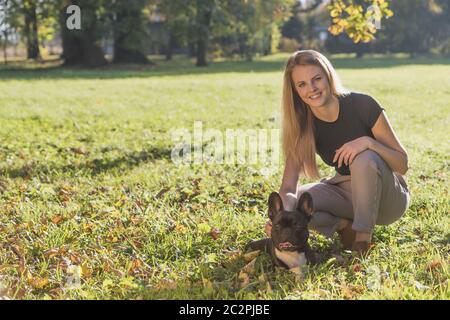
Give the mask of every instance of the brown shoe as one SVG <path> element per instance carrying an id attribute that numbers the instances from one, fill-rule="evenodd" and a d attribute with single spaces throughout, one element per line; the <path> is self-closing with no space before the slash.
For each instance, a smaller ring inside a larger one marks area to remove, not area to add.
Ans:
<path id="1" fill-rule="evenodd" d="M 361 256 L 365 256 L 370 250 L 373 246 L 373 245 L 366 241 L 357 241 L 355 242 L 354 242 L 351 250 L 355 252 L 359 255 Z"/>
<path id="2" fill-rule="evenodd" d="M 344 250 L 351 250 L 356 237 L 356 233 L 352 228 L 352 222 L 348 223 L 346 227 L 341 230 L 337 231 Z"/>

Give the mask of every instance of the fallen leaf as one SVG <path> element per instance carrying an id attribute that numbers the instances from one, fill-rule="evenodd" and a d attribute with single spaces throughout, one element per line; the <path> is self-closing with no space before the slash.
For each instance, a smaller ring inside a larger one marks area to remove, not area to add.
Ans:
<path id="1" fill-rule="evenodd" d="M 250 283 L 250 280 L 249 275 L 241 270 L 239 274 L 238 278 L 240 281 L 240 288 L 242 288 L 246 286 Z"/>
<path id="2" fill-rule="evenodd" d="M 69 256 L 69 258 L 72 263 L 77 265 L 81 263 L 81 259 L 78 255 L 74 253 L 70 253 Z"/>
<path id="3" fill-rule="evenodd" d="M 155 195 L 155 196 L 156 199 L 160 198 L 165 193 L 171 189 L 169 188 L 165 188 L 167 187 L 163 188 Z"/>
<path id="4" fill-rule="evenodd" d="M 82 263 L 81 265 L 81 269 L 82 277 L 86 279 L 91 277 L 92 276 L 92 272 L 88 265 L 86 264 L 88 263 Z"/>
<path id="5" fill-rule="evenodd" d="M 256 258 L 253 259 L 253 260 L 246 265 L 240 271 L 248 274 L 256 272 L 255 271 Z"/>
<path id="6" fill-rule="evenodd" d="M 51 220 L 54 224 L 58 225 L 63 222 L 64 218 L 62 215 L 56 215 L 58 216 L 54 216 Z"/>
<path id="7" fill-rule="evenodd" d="M 362 266 L 361 265 L 357 263 L 357 264 L 352 265 L 352 268 L 353 272 L 357 273 L 360 272 L 361 272 L 362 268 Z"/>
<path id="8" fill-rule="evenodd" d="M 223 251 L 226 256 L 228 261 L 231 262 L 233 262 L 241 258 L 242 254 L 241 250 L 233 250 L 231 251 L 225 250 Z"/>
<path id="9" fill-rule="evenodd" d="M 9 247 L 14 254 L 15 254 L 19 261 L 19 265 L 18 269 L 20 273 L 28 272 L 28 271 L 26 267 L 26 262 L 22 254 L 17 246 L 10 244 L 5 244 L 5 247 Z"/>
<path id="10" fill-rule="evenodd" d="M 76 154 L 87 155 L 90 153 L 85 149 L 81 147 L 76 147 L 74 148 L 69 149 Z"/>
<path id="11" fill-rule="evenodd" d="M 130 216 L 130 221 L 131 221 L 133 225 L 137 225 L 141 223 L 142 222 L 142 218 L 137 216 L 132 216 L 131 218 Z"/>
<path id="12" fill-rule="evenodd" d="M 26 191 L 27 187 L 27 185 L 25 184 L 21 184 L 19 187 L 19 191 L 22 193 Z"/>
<path id="13" fill-rule="evenodd" d="M 49 290 L 49 292 L 50 296 L 54 299 L 60 299 L 61 295 L 63 292 L 64 291 L 60 288 L 56 288 Z"/>
<path id="14" fill-rule="evenodd" d="M 432 261 L 428 264 L 427 263 L 426 269 L 432 271 L 438 269 L 442 266 L 442 261 L 440 259 L 436 259 Z"/>
<path id="15" fill-rule="evenodd" d="M 175 229 L 174 227 L 174 231 L 178 233 L 185 234 L 187 232 L 187 228 L 181 224 L 176 224 Z"/>
<path id="16" fill-rule="evenodd" d="M 257 251 L 252 251 L 243 255 L 244 260 L 247 262 L 249 262 L 253 260 L 260 254 L 260 250 L 255 250 Z"/>
<path id="17" fill-rule="evenodd" d="M 43 289 L 49 282 L 48 278 L 32 277 L 31 277 L 27 279 L 28 282 L 33 288 L 38 289 Z"/>
<path id="18" fill-rule="evenodd" d="M 142 260 L 138 259 L 134 259 L 129 269 L 128 270 L 128 274 L 132 274 L 136 271 L 140 269 L 143 265 L 143 264 Z"/>
<path id="19" fill-rule="evenodd" d="M 210 236 L 215 240 L 217 240 L 221 232 L 217 229 L 216 228 L 212 228 L 210 232 L 209 233 Z"/>
<path id="20" fill-rule="evenodd" d="M 267 293 L 271 293 L 273 292 L 272 287 L 270 283 L 271 282 L 267 282 L 266 287 L 266 291 Z"/>
<path id="21" fill-rule="evenodd" d="M 44 252 L 44 256 L 48 259 L 50 259 L 58 255 L 59 255 L 59 249 L 50 249 Z"/>

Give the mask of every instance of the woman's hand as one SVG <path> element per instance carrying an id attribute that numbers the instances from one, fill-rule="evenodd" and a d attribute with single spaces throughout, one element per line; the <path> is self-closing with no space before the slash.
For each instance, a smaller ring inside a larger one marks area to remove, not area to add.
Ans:
<path id="1" fill-rule="evenodd" d="M 346 165 L 350 165 L 353 161 L 353 160 L 358 154 L 367 149 L 370 149 L 373 139 L 367 136 L 364 136 L 348 142 L 343 145 L 338 149 L 336 151 L 333 161 L 334 162 L 338 161 L 338 168 L 341 167 L 342 163 Z"/>
<path id="2" fill-rule="evenodd" d="M 271 237 L 272 223 L 271 219 L 270 221 L 269 219 L 266 223 L 265 228 L 265 232 L 268 237 Z"/>

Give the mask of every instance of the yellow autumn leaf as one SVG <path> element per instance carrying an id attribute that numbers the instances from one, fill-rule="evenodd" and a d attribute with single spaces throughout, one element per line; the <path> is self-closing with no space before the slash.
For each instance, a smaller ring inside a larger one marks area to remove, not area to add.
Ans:
<path id="1" fill-rule="evenodd" d="M 334 18 L 339 16 L 340 15 L 340 11 L 338 9 L 334 9 L 330 11 L 330 16 Z"/>
<path id="2" fill-rule="evenodd" d="M 174 231 L 178 233 L 185 234 L 187 231 L 186 227 L 181 224 L 176 224 Z"/>
<path id="3" fill-rule="evenodd" d="M 49 282 L 48 278 L 33 277 L 31 276 L 28 280 L 28 282 L 33 288 L 38 289 L 43 289 Z"/>
<path id="4" fill-rule="evenodd" d="M 82 277 L 86 279 L 86 278 L 90 278 L 92 276 L 92 272 L 90 268 L 88 267 L 87 263 L 83 263 L 81 266 L 81 271 Z"/>

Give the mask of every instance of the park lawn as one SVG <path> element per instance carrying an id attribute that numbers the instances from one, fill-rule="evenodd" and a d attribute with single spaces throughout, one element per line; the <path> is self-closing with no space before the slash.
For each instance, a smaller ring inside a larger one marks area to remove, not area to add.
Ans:
<path id="1" fill-rule="evenodd" d="M 222 61 L 203 69 L 194 68 L 191 62 L 179 58 L 171 65 L 161 62 L 149 67 L 127 66 L 88 70 L 13 65 L 14 69 L 0 68 L 0 295 L 16 299 L 355 299 L 449 299 L 449 250 L 450 230 L 448 184 L 450 73 L 450 59 L 407 59 L 394 57 L 357 59 L 340 57 L 333 60 L 344 83 L 350 89 L 371 94 L 382 104 L 400 140 L 409 153 L 408 183 L 412 196 L 411 206 L 401 220 L 389 226 L 377 226 L 374 236 L 376 245 L 369 258 L 359 260 L 340 250 L 338 242 L 313 233 L 312 245 L 318 253 L 320 264 L 306 269 L 302 279 L 284 270 L 272 270 L 269 258 L 261 253 L 256 259 L 255 269 L 246 277 L 239 272 L 248 262 L 240 253 L 249 240 L 263 237 L 267 196 L 281 184 L 282 165 L 273 176 L 264 176 L 252 165 L 219 165 L 197 164 L 177 166 L 171 161 L 172 129 L 186 128 L 192 131 L 195 119 L 203 122 L 203 129 L 279 129 L 282 68 L 287 55 L 275 55 L 252 62 Z M 320 163 L 322 176 L 332 175 L 332 170 Z"/>

